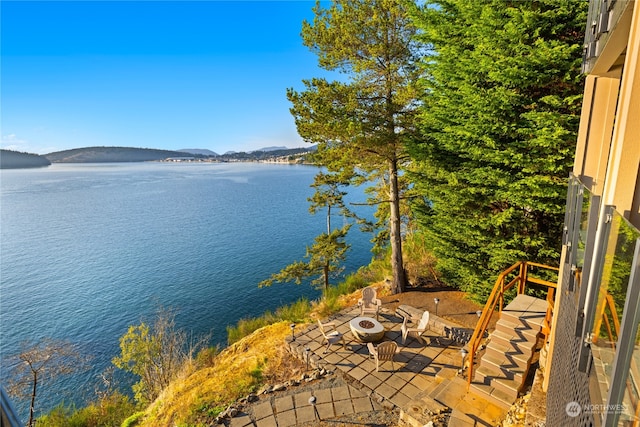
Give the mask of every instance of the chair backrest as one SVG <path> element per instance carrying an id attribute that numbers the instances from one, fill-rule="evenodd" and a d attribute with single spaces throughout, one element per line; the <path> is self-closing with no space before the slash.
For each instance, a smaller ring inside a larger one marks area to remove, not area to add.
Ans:
<path id="1" fill-rule="evenodd" d="M 425 311 L 422 316 L 420 321 L 418 325 L 418 329 L 420 330 L 424 330 L 427 328 L 429 320 L 429 312 L 427 311 Z"/>
<path id="2" fill-rule="evenodd" d="M 386 341 L 381 343 L 377 346 L 378 360 L 392 360 L 397 351 L 398 346 L 396 342 L 392 341 Z"/>
<path id="3" fill-rule="evenodd" d="M 365 306 L 369 306 L 374 305 L 374 300 L 376 299 L 377 295 L 376 290 L 372 288 L 364 288 L 362 291 L 362 300 Z"/>
<path id="4" fill-rule="evenodd" d="M 324 338 L 325 337 L 326 339 L 326 334 L 322 323 L 321 323 L 320 319 L 317 319 L 317 322 L 319 326 L 319 328 Z"/>

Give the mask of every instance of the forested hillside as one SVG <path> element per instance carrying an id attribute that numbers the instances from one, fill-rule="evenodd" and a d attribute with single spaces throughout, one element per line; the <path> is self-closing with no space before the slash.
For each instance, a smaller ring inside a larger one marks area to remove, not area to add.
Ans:
<path id="1" fill-rule="evenodd" d="M 48 159 L 40 155 L 1 149 L 0 152 L 0 169 L 6 169 L 29 168 L 42 167 L 50 165 L 51 163 Z"/>
<path id="2" fill-rule="evenodd" d="M 83 148 L 73 149 L 50 153 L 44 156 L 53 163 L 91 163 L 114 162 L 131 162 L 154 161 L 161 160 L 172 157 L 185 157 L 190 155 L 182 152 L 143 148 L 117 147 L 89 147 Z"/>

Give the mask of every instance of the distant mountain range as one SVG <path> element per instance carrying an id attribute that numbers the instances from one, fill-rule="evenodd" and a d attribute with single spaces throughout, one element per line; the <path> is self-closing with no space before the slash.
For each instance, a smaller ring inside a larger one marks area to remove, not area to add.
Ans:
<path id="1" fill-rule="evenodd" d="M 316 146 L 305 148 L 295 148 L 277 147 L 273 146 L 249 152 L 230 152 L 220 155 L 210 150 L 204 149 L 183 149 L 175 151 L 144 148 L 120 147 L 87 147 L 60 151 L 42 155 L 23 153 L 7 150 L 1 150 L 0 157 L 0 168 L 4 169 L 13 168 L 40 167 L 53 163 L 92 163 L 160 161 L 169 159 L 176 160 L 182 160 L 186 158 L 194 158 L 191 160 L 212 161 L 306 161 L 306 154 L 315 151 Z"/>
<path id="2" fill-rule="evenodd" d="M 268 152 L 275 151 L 288 150 L 290 149 L 284 146 L 269 146 L 271 147 L 267 147 L 256 150 L 253 151 L 257 151 Z"/>
<path id="3" fill-rule="evenodd" d="M 195 155 L 212 156 L 218 156 L 219 154 L 207 149 L 181 149 L 177 151 L 181 152 Z"/>

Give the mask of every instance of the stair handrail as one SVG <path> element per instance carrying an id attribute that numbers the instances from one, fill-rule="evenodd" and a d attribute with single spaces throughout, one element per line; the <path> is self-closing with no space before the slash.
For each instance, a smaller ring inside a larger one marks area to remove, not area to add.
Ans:
<path id="1" fill-rule="evenodd" d="M 599 338 L 599 333 L 603 322 L 603 320 L 607 329 L 608 337 L 612 347 L 615 349 L 615 342 L 620 332 L 620 323 L 613 297 L 610 293 L 607 292 L 604 299 L 600 312 L 593 329 L 594 333 L 593 336 L 593 343 L 596 343 Z M 614 323 L 614 330 L 612 331 L 606 312 L 607 307 L 608 308 Z M 615 330 L 615 338 L 613 333 Z"/>
<path id="2" fill-rule="evenodd" d="M 536 267 L 550 270 L 559 271 L 560 268 L 538 263 L 523 261 L 518 261 L 499 275 L 497 280 L 481 314 L 468 345 L 468 387 L 470 386 L 474 375 L 474 363 L 475 355 L 480 347 L 492 317 L 499 303 L 499 308 L 498 312 L 501 313 L 504 306 L 504 297 L 505 293 L 517 284 L 518 286 L 518 294 L 525 293 L 527 282 L 548 287 L 548 293 L 547 299 L 549 307 L 545 318 L 551 316 L 553 293 L 558 284 L 534 277 L 529 277 L 529 267 Z M 507 276 L 512 273 L 519 268 L 517 276 L 506 283 Z"/>

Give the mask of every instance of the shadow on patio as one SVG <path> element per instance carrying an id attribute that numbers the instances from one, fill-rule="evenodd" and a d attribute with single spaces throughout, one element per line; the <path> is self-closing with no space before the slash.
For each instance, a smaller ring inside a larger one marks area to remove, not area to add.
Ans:
<path id="1" fill-rule="evenodd" d="M 347 381 L 387 408 L 396 407 L 401 410 L 401 420 L 410 425 L 422 426 L 439 414 L 449 413 L 449 425 L 494 425 L 505 416 L 505 410 L 467 391 L 467 383 L 459 373 L 464 363 L 462 351 L 464 339 L 471 331 L 431 314 L 429 327 L 423 336 L 427 344 L 410 336 L 402 343 L 401 327 L 403 318 L 389 308 L 382 308 L 378 318 L 385 330 L 382 341 L 393 341 L 397 343 L 399 352 L 395 355 L 393 370 L 391 362 L 380 362 L 380 370 L 376 373 L 376 364 L 365 343 L 358 341 L 352 332 L 350 322 L 361 315 L 357 305 L 321 321 L 333 323 L 337 331 L 343 335 L 346 345 L 344 350 L 341 343 L 331 345 L 329 351 L 325 353 L 326 345 L 318 324 L 311 325 L 286 339 L 291 351 L 311 366 L 341 372 Z M 400 306 L 397 311 L 401 313 L 406 306 Z"/>

